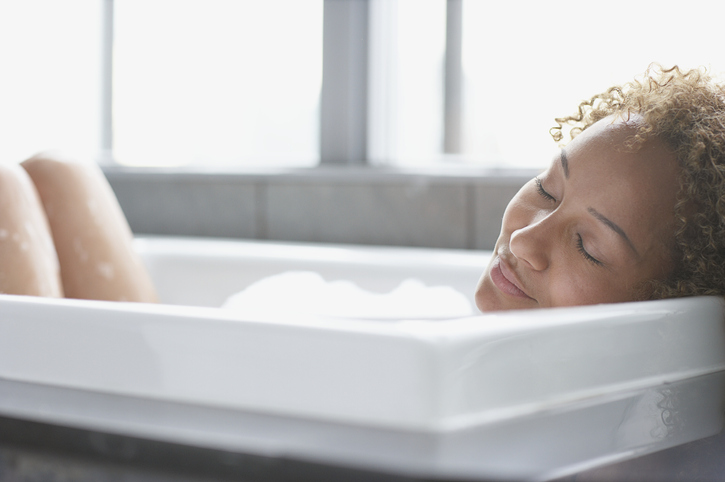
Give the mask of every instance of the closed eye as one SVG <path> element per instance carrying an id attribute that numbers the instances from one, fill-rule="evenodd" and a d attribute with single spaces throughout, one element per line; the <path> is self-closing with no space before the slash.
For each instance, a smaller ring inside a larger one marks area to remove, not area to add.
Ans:
<path id="1" fill-rule="evenodd" d="M 536 176 L 535 181 L 535 182 L 537 186 L 537 190 L 540 195 L 544 198 L 552 202 L 556 202 L 557 201 L 555 197 L 548 193 L 543 187 L 541 180 L 537 177 Z"/>
<path id="2" fill-rule="evenodd" d="M 581 235 L 577 234 L 577 248 L 578 250 L 586 260 L 598 266 L 602 266 L 603 263 L 589 254 L 584 247 L 583 242 Z"/>

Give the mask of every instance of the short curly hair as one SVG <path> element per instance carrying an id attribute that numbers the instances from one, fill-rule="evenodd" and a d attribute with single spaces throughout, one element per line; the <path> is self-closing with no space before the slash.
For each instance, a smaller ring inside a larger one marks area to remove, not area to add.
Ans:
<path id="1" fill-rule="evenodd" d="M 556 142 L 564 143 L 566 133 L 570 140 L 596 122 L 611 115 L 638 115 L 644 120 L 627 144 L 634 149 L 649 138 L 656 138 L 666 143 L 676 155 L 680 168 L 679 182 L 680 186 L 675 207 L 675 223 L 673 263 L 674 268 L 666 280 L 650 280 L 642 289 L 641 298 L 654 299 L 701 295 L 714 295 L 725 296 L 725 87 L 714 81 L 705 69 L 683 70 L 676 66 L 667 70 L 654 63 L 639 77 L 632 82 L 611 88 L 581 103 L 576 114 L 554 119 L 558 125 L 549 131 Z"/>

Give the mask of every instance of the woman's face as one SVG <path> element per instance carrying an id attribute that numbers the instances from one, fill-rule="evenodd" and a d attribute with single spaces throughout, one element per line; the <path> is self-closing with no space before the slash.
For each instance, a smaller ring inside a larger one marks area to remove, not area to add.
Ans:
<path id="1" fill-rule="evenodd" d="M 640 284 L 648 280 L 665 278 L 672 269 L 671 250 L 674 237 L 674 204 L 678 188 L 676 159 L 674 153 L 658 140 L 650 140 L 635 151 L 624 147 L 624 141 L 634 135 L 636 118 L 625 121 L 608 117 L 596 123 L 574 139 L 552 162 L 548 170 L 526 184 L 509 203 L 503 218 L 501 232 L 490 263 L 479 282 L 476 292 L 476 305 L 483 311 L 581 305 L 636 300 Z"/>

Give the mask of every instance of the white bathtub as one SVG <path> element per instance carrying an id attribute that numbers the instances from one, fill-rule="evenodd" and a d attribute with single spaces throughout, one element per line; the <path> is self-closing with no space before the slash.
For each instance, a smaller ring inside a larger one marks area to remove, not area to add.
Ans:
<path id="1" fill-rule="evenodd" d="M 316 270 L 327 279 L 348 279 L 377 292 L 393 289 L 403 278 L 416 277 L 428 284 L 448 284 L 471 293 L 487 258 L 487 253 L 419 249 L 373 248 L 159 238 L 137 239 L 137 246 L 158 286 L 164 306 L 0 296 L 0 415 L 152 439 L 267 456 L 276 456 L 428 478 L 494 478 L 543 480 L 622 460 L 719 433 L 725 392 L 725 354 L 724 305 L 719 299 L 703 298 L 497 314 L 446 320 L 405 319 L 384 321 L 266 313 L 246 316 L 216 308 L 226 297 L 261 277 L 293 269 Z"/>

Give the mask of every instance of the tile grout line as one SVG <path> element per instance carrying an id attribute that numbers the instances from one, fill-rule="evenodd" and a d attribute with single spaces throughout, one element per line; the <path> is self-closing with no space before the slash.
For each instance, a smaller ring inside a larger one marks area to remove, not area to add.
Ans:
<path id="1" fill-rule="evenodd" d="M 266 182 L 254 183 L 255 203 L 255 238 L 264 240 L 269 239 L 268 224 L 268 208 L 267 197 L 268 187 Z"/>
<path id="2" fill-rule="evenodd" d="M 475 191 L 475 186 L 468 182 L 465 187 L 466 197 L 466 235 L 467 249 L 471 250 L 476 249 L 476 235 L 476 214 Z"/>

